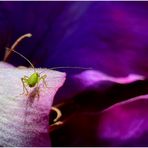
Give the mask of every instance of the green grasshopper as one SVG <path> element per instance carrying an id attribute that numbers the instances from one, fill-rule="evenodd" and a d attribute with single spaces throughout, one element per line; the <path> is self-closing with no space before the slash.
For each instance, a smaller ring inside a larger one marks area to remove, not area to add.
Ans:
<path id="1" fill-rule="evenodd" d="M 29 86 L 31 88 L 37 86 L 38 87 L 39 82 L 42 80 L 46 88 L 47 86 L 45 79 L 47 76 L 45 73 L 42 77 L 37 71 L 36 71 L 34 66 L 33 65 L 28 59 L 18 52 L 14 50 L 10 50 L 16 53 L 22 57 L 29 62 L 31 66 L 34 70 L 34 73 L 29 76 L 30 77 L 26 76 L 22 77 L 21 79 L 23 86 L 23 94 L 24 94 L 26 90 L 26 95 L 28 95 L 28 91 L 25 85 L 25 84 Z"/>

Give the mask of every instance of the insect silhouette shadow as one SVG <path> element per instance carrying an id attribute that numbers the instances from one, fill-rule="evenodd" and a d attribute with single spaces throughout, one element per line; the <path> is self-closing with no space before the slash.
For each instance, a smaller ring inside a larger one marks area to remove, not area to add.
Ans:
<path id="1" fill-rule="evenodd" d="M 27 100 L 27 106 L 32 106 L 32 105 L 37 98 L 37 102 L 39 100 L 40 96 L 39 94 L 40 88 L 41 87 L 37 86 L 29 93 Z"/>

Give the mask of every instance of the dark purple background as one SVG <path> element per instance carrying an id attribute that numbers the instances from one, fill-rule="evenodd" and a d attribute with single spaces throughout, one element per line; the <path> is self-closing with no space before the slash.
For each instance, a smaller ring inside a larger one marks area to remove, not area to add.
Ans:
<path id="1" fill-rule="evenodd" d="M 148 22 L 148 2 L 0 2 L 0 58 L 3 59 L 5 47 L 10 47 L 15 40 L 20 36 L 26 33 L 31 33 L 33 34 L 32 38 L 27 39 L 18 46 L 17 50 L 27 57 L 37 67 L 46 67 L 48 68 L 56 66 L 74 66 L 91 67 L 100 72 L 116 77 L 126 76 L 131 73 L 139 74 L 148 77 Z M 99 145 L 101 140 L 97 137 L 105 138 L 110 143 L 107 145 L 132 145 L 136 146 L 135 139 L 137 140 L 137 145 L 148 145 L 147 138 L 147 126 L 148 121 L 147 114 L 143 114 L 147 111 L 146 103 L 144 100 L 142 103 L 138 103 L 121 106 L 101 115 L 90 115 L 76 114 L 65 128 L 64 133 L 69 138 L 67 141 L 70 146 L 84 145 L 86 146 Z M 94 103 L 97 107 L 103 105 L 108 108 L 113 103 L 128 99 L 137 95 L 146 94 L 147 90 L 147 84 L 133 84 L 129 89 L 127 85 L 121 89 L 120 93 L 115 90 L 120 90 L 118 85 L 113 88 L 114 83 L 106 82 L 98 86 L 91 87 L 97 92 L 93 93 L 89 96 L 87 91 L 83 94 L 77 97 L 78 102 L 83 106 L 83 105 L 88 103 L 93 109 Z M 75 84 L 75 79 L 73 79 L 73 75 L 82 71 L 80 70 L 71 70 L 66 69 L 62 70 L 69 74 L 66 82 L 55 98 L 55 102 L 59 102 L 63 98 L 73 96 L 79 89 L 78 84 Z M 17 66 L 21 65 L 30 66 L 25 61 L 18 56 L 13 54 L 9 62 Z M 135 133 L 131 135 L 130 131 L 132 131 L 134 125 L 140 125 Z M 58 143 L 62 145 L 55 135 L 55 143 Z M 98 101 L 102 96 L 104 97 L 99 103 L 95 102 L 95 98 Z M 109 95 L 107 96 L 104 90 L 109 90 Z M 98 123 L 101 130 L 97 134 Z M 138 134 L 144 124 L 144 127 L 142 133 Z M 101 94 L 102 88 L 104 88 L 103 93 L 105 94 Z M 69 128 L 68 135 L 65 131 Z M 132 137 L 128 138 L 129 134 Z M 82 121 L 83 124 L 79 125 Z M 138 113 L 138 116 L 134 113 Z M 129 125 L 127 127 L 123 125 Z"/>
<path id="2" fill-rule="evenodd" d="M 147 69 L 148 65 L 147 63 L 148 31 L 148 21 L 147 17 L 148 13 L 148 2 L 0 2 L 0 48 L 2 53 L 4 53 L 4 48 L 11 45 L 20 35 L 30 32 L 34 35 L 31 39 L 26 39 L 18 48 L 18 50 L 30 59 L 34 63 L 36 67 L 70 66 L 75 66 L 92 67 L 100 71 L 116 76 L 124 76 L 129 73 L 134 72 L 147 75 Z M 17 65 L 27 65 L 26 61 L 15 55 L 9 60 Z M 1 60 L 3 55 L 1 54 Z"/>

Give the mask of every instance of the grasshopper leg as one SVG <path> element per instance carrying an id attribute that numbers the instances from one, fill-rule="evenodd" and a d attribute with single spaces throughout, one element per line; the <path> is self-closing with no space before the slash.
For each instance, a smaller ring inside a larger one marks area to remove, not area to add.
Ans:
<path id="1" fill-rule="evenodd" d="M 39 86 L 37 85 L 36 90 L 37 98 L 39 101 L 40 95 Z"/>
<path id="2" fill-rule="evenodd" d="M 21 78 L 21 81 L 23 85 L 23 93 L 21 95 L 25 94 L 25 90 L 26 91 L 26 95 L 28 95 L 28 91 L 25 85 L 26 80 L 27 82 L 28 77 L 27 76 L 23 76 L 25 77 Z"/>
<path id="3" fill-rule="evenodd" d="M 40 77 L 40 80 L 43 80 L 44 85 L 47 89 L 48 88 L 47 84 L 45 80 L 47 76 L 48 75 L 44 75 Z"/>

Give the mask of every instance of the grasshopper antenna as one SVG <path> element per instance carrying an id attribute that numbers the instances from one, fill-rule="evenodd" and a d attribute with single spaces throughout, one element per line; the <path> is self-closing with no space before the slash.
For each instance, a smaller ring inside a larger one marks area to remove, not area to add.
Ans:
<path id="1" fill-rule="evenodd" d="M 36 73 L 34 65 L 24 56 L 20 53 L 12 49 L 10 50 L 12 51 L 19 55 L 27 61 L 31 66 L 34 70 Z"/>
<path id="2" fill-rule="evenodd" d="M 91 67 L 87 68 L 83 67 L 77 67 L 73 66 L 75 67 L 66 66 L 64 67 L 56 67 L 48 68 L 52 70 L 57 69 L 86 69 L 84 70 L 89 69 L 93 69 Z"/>
<path id="3" fill-rule="evenodd" d="M 94 68 L 88 67 L 89 68 L 81 67 L 77 67 L 73 66 L 75 67 L 65 66 L 63 67 L 53 67 L 49 68 L 50 70 L 61 69 L 79 69 L 88 70 L 92 70 Z M 40 74 L 44 72 L 43 70 L 41 73 L 40 71 Z M 45 71 L 46 71 L 46 70 L 45 69 Z"/>

